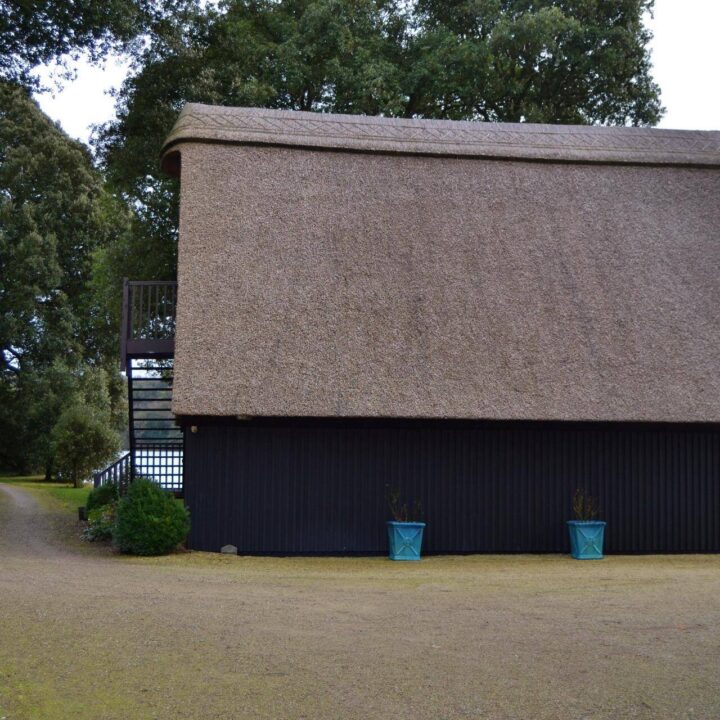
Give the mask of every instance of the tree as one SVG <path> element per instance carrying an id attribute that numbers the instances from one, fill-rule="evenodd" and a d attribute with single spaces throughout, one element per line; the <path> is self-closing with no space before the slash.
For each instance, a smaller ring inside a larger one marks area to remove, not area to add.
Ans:
<path id="1" fill-rule="evenodd" d="M 78 402 L 71 405 L 63 411 L 52 432 L 52 440 L 53 452 L 57 468 L 62 478 L 66 479 L 76 487 L 82 487 L 84 481 L 88 479 L 93 471 L 114 457 L 119 447 L 118 437 L 109 426 L 105 417 L 97 410 L 85 404 Z"/>
<path id="2" fill-rule="evenodd" d="M 186 13 L 165 26 L 136 58 L 136 69 L 118 94 L 117 119 L 104 127 L 96 145 L 112 184 L 138 212 L 132 241 L 148 249 L 130 269 L 135 277 L 164 280 L 174 277 L 178 211 L 177 182 L 161 176 L 156 163 L 160 147 L 185 102 L 396 116 L 496 121 L 652 125 L 662 116 L 658 88 L 651 78 L 647 45 L 652 35 L 642 25 L 642 15 L 652 9 L 653 0 L 422 0 L 413 3 L 389 0 L 225 0 L 220 9 Z M 119 276 L 128 268 L 119 261 L 128 247 L 107 251 L 100 266 L 106 275 Z"/>
<path id="3" fill-rule="evenodd" d="M 195 0 L 101 0 L 35 0 L 31 2 L 19 0 L 0 0 L 0 78 L 28 85 L 36 84 L 29 73 L 34 67 L 68 55 L 77 55 L 84 50 L 95 62 L 112 50 L 128 49 L 141 35 L 161 31 L 168 15 L 182 5 L 195 5 Z"/>
<path id="4" fill-rule="evenodd" d="M 654 0 L 488 0 L 418 0 L 417 9 L 423 29 L 414 45 L 414 76 L 408 113 L 426 116 L 513 122 L 538 122 L 568 124 L 655 125 L 662 115 L 658 86 L 652 81 L 648 44 L 653 35 L 643 26 L 643 14 L 652 11 Z"/>
<path id="5" fill-rule="evenodd" d="M 118 245 L 129 227 L 129 211 L 104 188 L 102 177 L 93 169 L 87 149 L 65 136 L 39 109 L 23 88 L 0 81 L 0 400 L 3 408 L 0 421 L 0 464 L 23 471 L 42 468 L 49 473 L 53 466 L 50 434 L 63 409 L 69 405 L 74 394 L 80 393 L 90 368 L 101 368 L 115 352 L 118 331 L 111 327 L 107 312 L 92 297 L 90 281 L 94 255 L 103 245 Z M 111 405 L 123 403 L 117 379 L 105 374 Z"/>

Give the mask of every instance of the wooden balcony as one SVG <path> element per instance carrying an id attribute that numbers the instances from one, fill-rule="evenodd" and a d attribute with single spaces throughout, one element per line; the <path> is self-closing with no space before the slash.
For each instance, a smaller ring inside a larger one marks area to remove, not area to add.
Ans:
<path id="1" fill-rule="evenodd" d="M 132 359 L 165 359 L 172 358 L 174 354 L 175 320 L 177 285 L 176 281 L 130 281 L 125 278 L 123 288 L 121 339 L 121 365 L 123 370 L 127 370 Z"/>

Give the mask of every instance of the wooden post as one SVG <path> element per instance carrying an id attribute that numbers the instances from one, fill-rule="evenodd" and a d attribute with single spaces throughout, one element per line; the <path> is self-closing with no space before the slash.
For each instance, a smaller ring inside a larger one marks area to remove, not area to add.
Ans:
<path id="1" fill-rule="evenodd" d="M 126 353 L 130 322 L 129 293 L 128 278 L 123 278 L 122 316 L 120 332 L 120 339 L 121 371 L 127 372 L 127 360 Z"/>
<path id="2" fill-rule="evenodd" d="M 128 360 L 127 370 L 128 404 L 129 422 L 128 427 L 129 449 L 130 453 L 129 464 L 129 483 L 134 480 L 136 473 L 136 464 L 135 460 L 136 446 L 134 416 L 134 396 L 133 387 L 132 364 L 132 360 Z"/>

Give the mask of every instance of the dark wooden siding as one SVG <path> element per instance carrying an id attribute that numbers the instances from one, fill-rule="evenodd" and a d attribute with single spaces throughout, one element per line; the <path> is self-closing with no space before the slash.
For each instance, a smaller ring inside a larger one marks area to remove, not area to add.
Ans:
<path id="1" fill-rule="evenodd" d="M 198 425 L 197 432 L 186 433 L 185 496 L 192 515 L 191 547 L 215 552 L 225 543 L 235 544 L 241 553 L 385 553 L 386 485 L 399 487 L 408 498 L 420 498 L 427 524 L 424 549 L 428 553 L 568 552 L 567 528 L 573 491 L 580 486 L 599 499 L 602 517 L 607 521 L 606 550 L 610 553 L 720 552 L 720 425 L 689 425 L 597 423 L 496 423 L 439 421 L 325 420 L 315 419 Z"/>

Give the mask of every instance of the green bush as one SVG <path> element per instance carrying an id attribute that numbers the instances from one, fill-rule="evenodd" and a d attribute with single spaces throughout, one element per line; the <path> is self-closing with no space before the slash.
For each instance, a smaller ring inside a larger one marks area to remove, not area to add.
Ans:
<path id="1" fill-rule="evenodd" d="M 152 481 L 142 478 L 138 478 L 130 484 L 127 493 L 119 502 L 113 537 L 118 548 L 123 552 L 139 555 L 159 555 L 168 553 L 186 537 L 190 527 L 189 513 L 171 494 Z"/>
<path id="2" fill-rule="evenodd" d="M 91 541 L 102 540 L 108 540 L 112 538 L 116 520 L 117 506 L 116 501 L 111 503 L 95 508 L 88 513 L 88 526 L 84 531 L 82 537 L 87 540 Z"/>
<path id="3" fill-rule="evenodd" d="M 86 503 L 86 512 L 89 513 L 93 510 L 112 503 L 116 503 L 119 497 L 117 486 L 113 483 L 108 483 L 93 489 L 88 496 Z"/>

